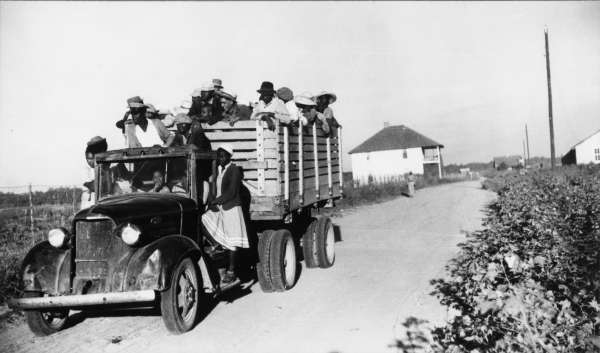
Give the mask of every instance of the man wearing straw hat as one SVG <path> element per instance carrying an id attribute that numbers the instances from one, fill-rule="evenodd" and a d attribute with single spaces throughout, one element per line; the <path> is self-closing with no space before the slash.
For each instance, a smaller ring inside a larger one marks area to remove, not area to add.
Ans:
<path id="1" fill-rule="evenodd" d="M 147 112 L 147 106 L 139 96 L 135 96 L 127 99 L 128 109 L 123 119 L 117 122 L 116 126 L 122 130 L 125 140 L 125 144 L 127 148 L 146 147 L 157 145 L 161 146 L 164 142 L 159 135 L 159 133 L 155 127 L 149 128 Z"/>
<path id="2" fill-rule="evenodd" d="M 329 105 L 332 104 L 337 100 L 337 97 L 333 92 L 323 91 L 315 96 L 317 105 L 316 109 L 318 113 L 318 117 L 321 121 L 326 122 L 330 131 L 333 137 L 337 131 L 337 127 L 340 126 L 334 116 L 333 111 Z"/>
<path id="3" fill-rule="evenodd" d="M 243 212 L 241 207 L 240 190 L 242 179 L 242 175 L 240 169 L 230 161 L 234 153 L 232 144 L 222 144 L 217 149 L 218 174 L 216 182 L 217 186 L 217 194 L 208 203 L 209 210 L 202 216 L 202 223 L 211 237 L 230 252 L 228 270 L 221 280 L 225 284 L 229 284 L 237 280 L 235 273 L 236 252 L 240 248 L 249 248 L 249 244 Z"/>

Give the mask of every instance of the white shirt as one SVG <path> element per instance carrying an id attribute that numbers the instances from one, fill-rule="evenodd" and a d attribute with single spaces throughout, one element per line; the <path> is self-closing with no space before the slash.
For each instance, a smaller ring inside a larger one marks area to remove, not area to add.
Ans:
<path id="1" fill-rule="evenodd" d="M 141 127 L 137 125 L 133 124 L 133 120 L 130 119 L 125 122 L 125 142 L 126 148 L 142 147 L 151 147 L 155 145 L 163 146 L 163 142 L 160 137 L 156 128 L 152 122 L 148 120 L 146 131 L 143 131 Z"/>
<path id="2" fill-rule="evenodd" d="M 277 97 L 273 97 L 273 99 L 267 105 L 264 101 L 260 100 L 254 108 L 251 117 L 252 120 L 259 120 L 261 117 L 259 113 L 270 112 L 275 114 L 275 118 L 284 123 L 288 123 L 292 120 L 288 111 L 285 104 Z"/>
<path id="3" fill-rule="evenodd" d="M 217 197 L 220 197 L 221 195 L 221 190 L 222 180 L 226 170 L 231 164 L 231 162 L 224 167 L 223 167 L 219 165 L 218 168 L 219 174 L 218 174 L 216 182 L 217 186 Z"/>
<path id="4" fill-rule="evenodd" d="M 306 126 L 308 123 L 307 119 L 302 115 L 296 104 L 294 100 L 293 99 L 285 103 L 286 108 L 289 112 L 291 121 L 300 121 L 303 126 Z"/>

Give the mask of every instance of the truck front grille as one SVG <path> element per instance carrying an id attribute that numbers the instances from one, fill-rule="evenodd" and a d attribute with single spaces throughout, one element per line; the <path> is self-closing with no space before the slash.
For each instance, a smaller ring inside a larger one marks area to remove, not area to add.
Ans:
<path id="1" fill-rule="evenodd" d="M 105 219 L 104 220 L 82 221 L 78 221 L 75 228 L 76 234 L 76 259 L 93 260 L 107 260 L 107 256 L 113 255 L 113 247 L 122 245 L 122 241 L 113 235 L 113 231 L 115 226 L 111 219 Z"/>

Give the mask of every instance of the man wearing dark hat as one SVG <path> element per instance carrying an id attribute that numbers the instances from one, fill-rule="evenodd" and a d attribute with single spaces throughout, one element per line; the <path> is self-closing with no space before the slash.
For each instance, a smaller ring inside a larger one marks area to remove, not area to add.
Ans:
<path id="1" fill-rule="evenodd" d="M 265 120 L 269 124 L 269 128 L 274 129 L 274 121 L 275 119 L 285 124 L 291 123 L 290 115 L 284 103 L 280 99 L 276 97 L 276 92 L 273 87 L 273 83 L 265 80 L 261 85 L 260 89 L 256 91 L 260 94 L 259 101 L 254 107 L 251 117 L 254 120 Z"/>
<path id="2" fill-rule="evenodd" d="M 217 122 L 221 119 L 222 109 L 218 95 L 218 94 L 213 83 L 204 83 L 201 89 L 196 89 L 192 94 L 192 106 L 188 114 L 193 120 L 197 120 L 202 123 L 207 123 L 211 125 Z M 209 110 L 208 114 L 202 114 L 203 108 L 205 111 L 207 106 Z"/>

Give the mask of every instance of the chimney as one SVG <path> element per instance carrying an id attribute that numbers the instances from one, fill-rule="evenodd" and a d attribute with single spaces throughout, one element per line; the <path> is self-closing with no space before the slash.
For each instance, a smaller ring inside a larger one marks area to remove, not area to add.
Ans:
<path id="1" fill-rule="evenodd" d="M 390 126 L 390 122 L 386 121 L 384 123 L 384 128 L 386 128 Z"/>

